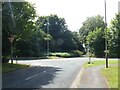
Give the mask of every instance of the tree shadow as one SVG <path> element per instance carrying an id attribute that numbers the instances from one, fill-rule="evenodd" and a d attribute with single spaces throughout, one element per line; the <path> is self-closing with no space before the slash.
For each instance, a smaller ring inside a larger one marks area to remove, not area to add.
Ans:
<path id="1" fill-rule="evenodd" d="M 2 76 L 2 84 L 3 90 L 13 88 L 11 89 L 16 88 L 42 88 L 42 86 L 47 85 L 51 83 L 53 83 L 53 81 L 56 76 L 58 72 L 62 71 L 62 69 L 61 68 L 51 67 L 45 67 L 37 66 L 34 66 L 20 70 L 17 70 L 17 71 L 5 74 Z"/>

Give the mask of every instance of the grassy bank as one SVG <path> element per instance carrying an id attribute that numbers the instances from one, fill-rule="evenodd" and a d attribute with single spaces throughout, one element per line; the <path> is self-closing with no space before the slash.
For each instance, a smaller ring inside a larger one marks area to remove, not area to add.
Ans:
<path id="1" fill-rule="evenodd" d="M 13 64 L 13 68 L 11 68 L 11 64 L 9 63 L 3 63 L 2 66 L 2 72 L 3 74 L 9 72 L 15 71 L 16 70 L 25 68 L 29 66 L 30 65 L 17 64 Z"/>
<path id="2" fill-rule="evenodd" d="M 102 73 L 106 78 L 108 82 L 109 87 L 111 88 L 118 88 L 118 66 L 111 66 L 108 68 L 103 68 L 101 72 L 102 72 Z M 119 69 L 120 69 L 120 68 L 119 67 Z M 112 89 L 112 90 L 113 90 L 114 89 Z"/>

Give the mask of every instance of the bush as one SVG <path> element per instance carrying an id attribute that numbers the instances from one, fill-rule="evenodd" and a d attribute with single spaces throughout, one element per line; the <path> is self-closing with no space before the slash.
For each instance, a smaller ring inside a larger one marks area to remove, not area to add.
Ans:
<path id="1" fill-rule="evenodd" d="M 70 53 L 62 52 L 58 52 L 54 53 L 50 53 L 50 56 L 63 57 L 65 58 L 70 57 Z"/>
<path id="2" fill-rule="evenodd" d="M 78 50 L 73 50 L 75 51 L 67 52 L 60 52 L 50 53 L 50 56 L 63 57 L 64 58 L 75 57 L 79 57 L 84 54 L 84 53 Z"/>
<path id="3" fill-rule="evenodd" d="M 64 53 L 60 56 L 66 58 L 70 57 L 70 54 L 68 53 Z"/>
<path id="4" fill-rule="evenodd" d="M 2 63 L 8 63 L 10 58 L 11 57 L 3 56 L 2 59 Z"/>
<path id="5" fill-rule="evenodd" d="M 79 57 L 84 54 L 82 53 L 84 52 L 82 52 L 78 50 L 73 50 L 71 53 L 73 57 Z"/>
<path id="6" fill-rule="evenodd" d="M 95 57 L 95 54 L 89 52 L 89 57 Z"/>

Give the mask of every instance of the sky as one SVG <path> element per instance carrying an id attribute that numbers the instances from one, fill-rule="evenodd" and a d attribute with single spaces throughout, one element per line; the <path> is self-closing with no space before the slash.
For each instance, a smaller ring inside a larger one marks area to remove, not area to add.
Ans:
<path id="1" fill-rule="evenodd" d="M 104 0 L 25 0 L 30 2 L 34 4 L 35 4 L 36 10 L 38 15 L 41 16 L 53 14 L 57 14 L 59 18 L 60 17 L 65 18 L 66 24 L 68 25 L 68 29 L 72 31 L 78 31 L 82 25 L 82 24 L 86 19 L 88 17 L 99 15 L 104 16 Z M 107 22 L 109 26 L 111 19 L 113 19 L 115 17 L 115 13 L 118 13 L 118 1 L 120 1 L 120 0 L 106 0 L 107 8 Z"/>

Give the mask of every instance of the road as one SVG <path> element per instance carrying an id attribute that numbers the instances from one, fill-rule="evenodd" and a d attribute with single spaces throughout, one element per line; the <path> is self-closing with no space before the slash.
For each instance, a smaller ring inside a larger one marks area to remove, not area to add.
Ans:
<path id="1" fill-rule="evenodd" d="M 27 61 L 29 60 L 23 61 L 18 61 L 18 63 L 27 64 L 31 65 L 31 67 L 16 71 L 11 73 L 5 74 L 2 77 L 2 82 L 3 88 L 70 88 L 73 83 L 73 82 L 77 76 L 80 71 L 81 68 L 84 62 L 88 60 L 87 58 L 64 58 L 66 59 L 62 59 L 48 60 L 50 59 L 42 60 L 33 60 Z"/>

